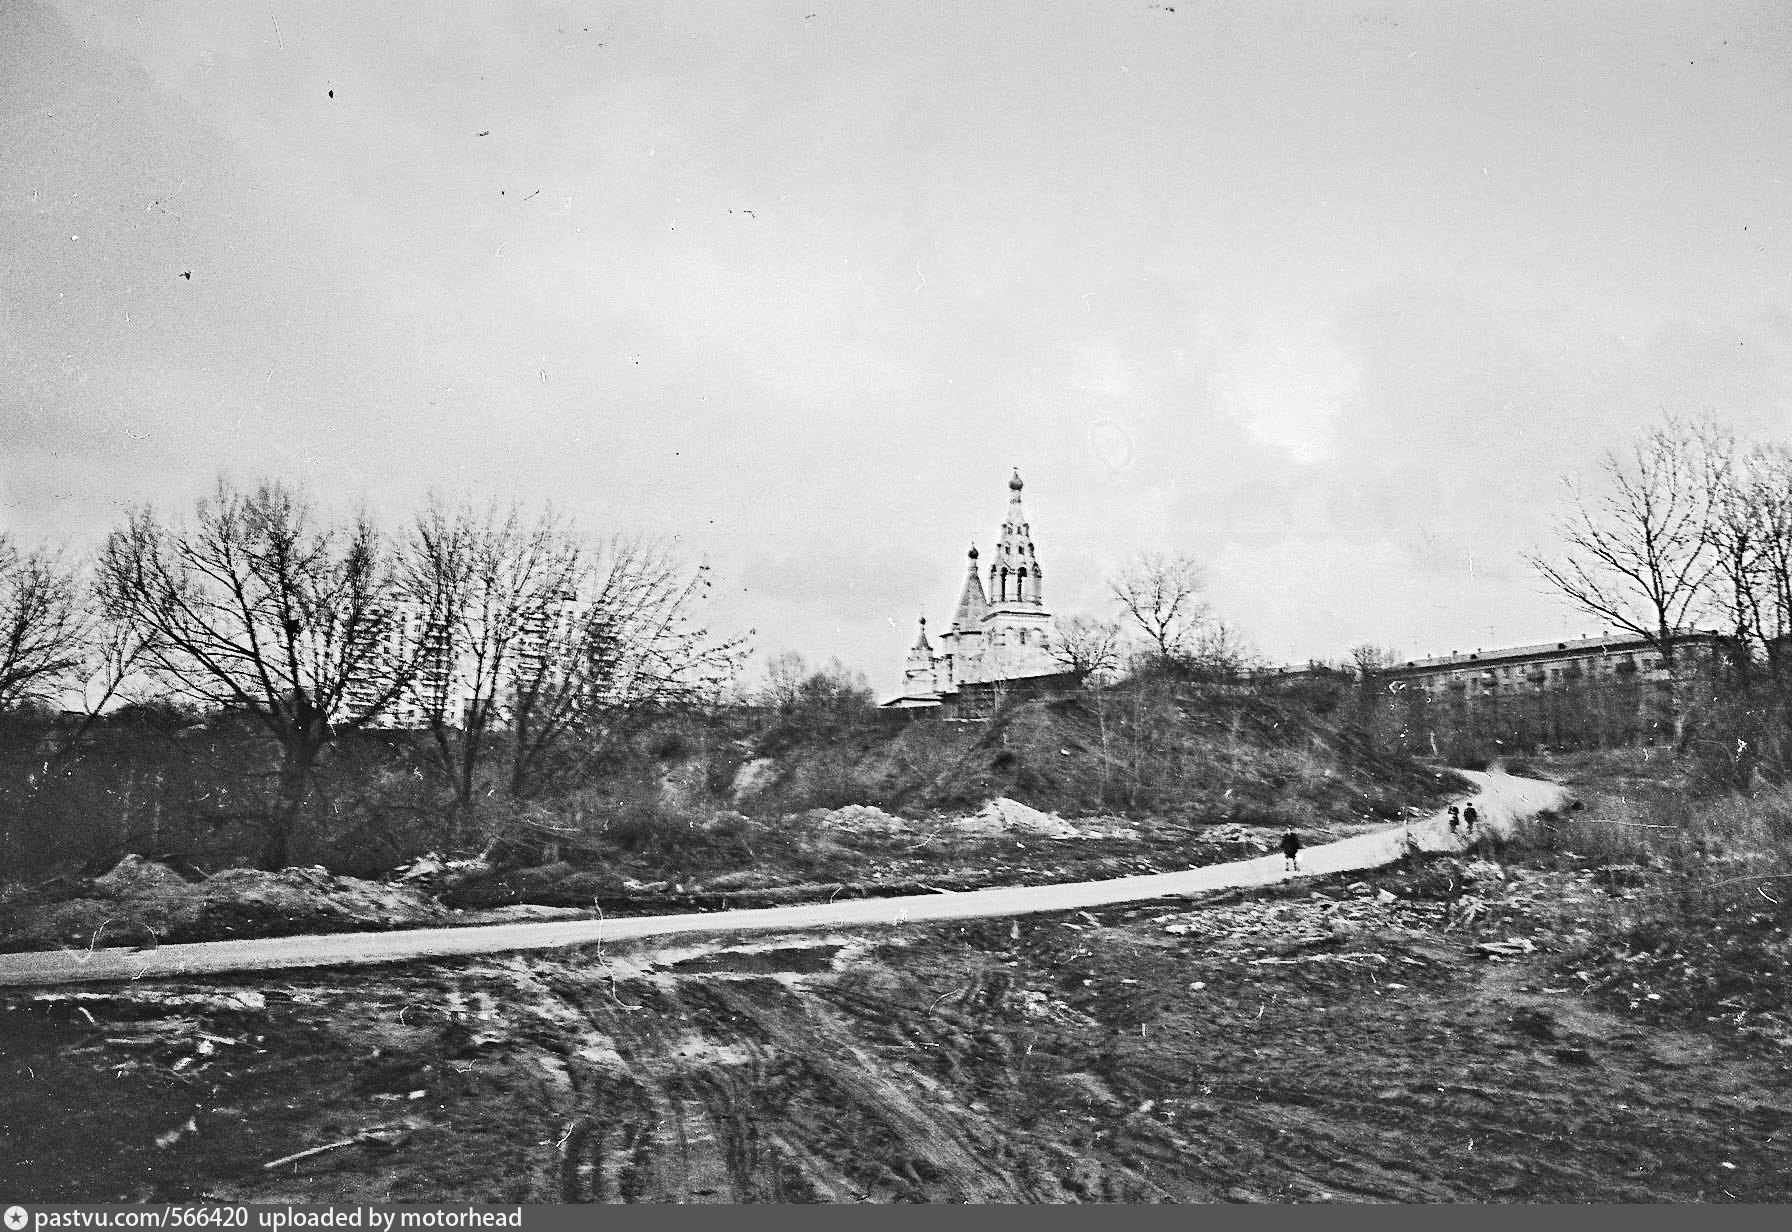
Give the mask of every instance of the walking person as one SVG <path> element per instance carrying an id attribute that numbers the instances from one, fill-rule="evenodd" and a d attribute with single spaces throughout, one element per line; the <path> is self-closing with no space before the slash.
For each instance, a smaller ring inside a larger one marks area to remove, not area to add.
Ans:
<path id="1" fill-rule="evenodd" d="M 1449 807 L 1448 814 L 1448 826 L 1453 837 L 1456 834 L 1459 828 L 1461 821 L 1459 806 L 1453 804 Z"/>
<path id="2" fill-rule="evenodd" d="M 1473 836 L 1478 814 L 1473 804 L 1469 802 L 1464 809 L 1463 817 L 1468 835 Z"/>
<path id="3" fill-rule="evenodd" d="M 1291 824 L 1283 836 L 1281 842 L 1281 847 L 1285 860 L 1284 872 L 1298 872 L 1298 854 L 1301 848 L 1301 840 Z"/>

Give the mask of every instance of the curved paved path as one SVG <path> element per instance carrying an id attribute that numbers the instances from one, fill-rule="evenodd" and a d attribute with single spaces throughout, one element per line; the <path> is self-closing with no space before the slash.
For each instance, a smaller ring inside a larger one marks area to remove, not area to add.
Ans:
<path id="1" fill-rule="evenodd" d="M 222 972 L 363 965 L 487 953 L 555 948 L 669 935 L 885 925 L 955 919 L 999 917 L 1100 906 L 1277 882 L 1284 878 L 1280 852 L 1268 856 L 1177 872 L 1103 880 L 707 913 L 565 921 L 172 944 L 146 950 L 65 950 L 0 955 L 0 987 L 181 977 Z M 1458 850 L 1463 840 L 1450 837 L 1443 812 L 1421 821 L 1305 849 L 1300 858 L 1302 875 L 1327 874 L 1379 867 L 1399 858 L 1407 829 L 1423 850 Z M 1504 775 L 1462 771 L 1481 786 L 1475 800 L 1484 824 L 1503 830 L 1515 818 L 1564 803 L 1566 794 L 1556 784 Z"/>

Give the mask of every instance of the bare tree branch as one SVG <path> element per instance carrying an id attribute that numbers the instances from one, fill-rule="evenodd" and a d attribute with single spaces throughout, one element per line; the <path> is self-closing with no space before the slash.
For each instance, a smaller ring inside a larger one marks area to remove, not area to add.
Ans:
<path id="1" fill-rule="evenodd" d="M 1125 633 L 1117 621 L 1106 621 L 1083 615 L 1074 615 L 1055 622 L 1055 630 L 1049 645 L 1053 659 L 1082 678 L 1099 680 L 1119 668 Z"/>
<path id="2" fill-rule="evenodd" d="M 1674 635 L 1703 612 L 1707 582 L 1719 565 L 1711 534 L 1715 504 L 1709 482 L 1725 448 L 1724 438 L 1709 425 L 1692 426 L 1671 417 L 1621 455 L 1607 452 L 1598 465 L 1604 483 L 1591 493 L 1572 477 L 1566 479 L 1570 509 L 1554 524 L 1562 555 L 1526 557 L 1539 574 L 1576 607 L 1649 642 L 1672 665 Z"/>
<path id="3" fill-rule="evenodd" d="M 1370 643 L 1360 643 L 1350 649 L 1349 653 L 1351 662 L 1355 669 L 1359 679 L 1367 679 L 1376 673 L 1397 666 L 1401 661 L 1401 655 L 1395 650 Z"/>
<path id="4" fill-rule="evenodd" d="M 437 763 L 453 787 L 459 824 L 470 825 L 476 808 L 476 771 L 493 732 L 510 721 L 519 676 L 528 674 L 550 649 L 552 629 L 575 598 L 584 556 L 573 528 L 550 508 L 529 520 L 519 505 L 449 508 L 436 499 L 418 519 L 405 551 L 404 584 L 416 621 L 413 632 L 422 659 L 408 691 L 430 732 Z"/>
<path id="5" fill-rule="evenodd" d="M 26 701 L 52 698 L 69 683 L 85 659 L 89 622 L 79 600 L 79 590 L 72 573 L 55 554 L 47 550 L 20 552 L 9 535 L 0 534 L 0 710 L 11 709 Z"/>
<path id="6" fill-rule="evenodd" d="M 1191 556 L 1151 552 L 1143 553 L 1109 580 L 1110 589 L 1124 617 L 1135 624 L 1149 642 L 1151 650 L 1163 662 L 1184 659 L 1192 650 L 1197 630 L 1208 615 L 1208 605 L 1199 597 L 1205 588 L 1205 571 Z"/>
<path id="7" fill-rule="evenodd" d="M 409 666 L 388 639 L 394 595 L 390 563 L 374 527 L 363 517 L 339 527 L 319 526 L 308 500 L 283 484 L 267 481 L 248 494 L 221 479 L 211 495 L 199 501 L 190 528 L 165 524 L 148 508 L 134 512 L 108 538 L 98 568 L 98 590 L 105 609 L 133 629 L 148 668 L 173 691 L 200 703 L 247 714 L 281 747 L 278 795 L 268 814 L 262 862 L 272 868 L 285 864 L 318 755 L 338 735 L 371 722 L 390 705 L 408 681 Z"/>

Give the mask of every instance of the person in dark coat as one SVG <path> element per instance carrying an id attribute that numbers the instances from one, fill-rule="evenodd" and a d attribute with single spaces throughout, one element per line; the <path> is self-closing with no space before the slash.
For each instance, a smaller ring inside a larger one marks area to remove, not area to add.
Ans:
<path id="1" fill-rule="evenodd" d="M 1281 839 L 1281 849 L 1285 858 L 1285 866 L 1284 871 L 1298 871 L 1298 854 L 1301 848 L 1301 840 L 1291 825 Z"/>
<path id="2" fill-rule="evenodd" d="M 1448 811 L 1448 823 L 1451 834 L 1455 835 L 1460 825 L 1461 819 L 1459 806 L 1451 805 Z"/>
<path id="3" fill-rule="evenodd" d="M 1468 835 L 1472 835 L 1478 818 L 1478 814 L 1473 804 L 1469 802 L 1464 809 L 1463 817 Z"/>

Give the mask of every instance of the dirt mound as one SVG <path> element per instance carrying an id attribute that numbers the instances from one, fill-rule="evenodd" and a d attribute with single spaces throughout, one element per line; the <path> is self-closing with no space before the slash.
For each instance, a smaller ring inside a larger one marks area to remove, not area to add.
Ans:
<path id="1" fill-rule="evenodd" d="M 157 899 L 139 898 L 123 904 L 103 899 L 79 898 L 41 905 L 12 904 L 0 922 L 0 949 L 8 952 L 31 951 L 68 947 L 97 949 L 121 946 L 144 947 L 158 945 L 161 940 L 182 937 L 196 924 L 201 910 L 198 901 L 165 895 Z"/>
<path id="2" fill-rule="evenodd" d="M 94 888 L 108 896 L 120 898 L 168 893 L 185 894 L 190 885 L 186 878 L 167 866 L 144 858 L 135 854 L 128 854 L 110 870 L 93 881 Z"/>
<path id="3" fill-rule="evenodd" d="M 416 927 L 445 922 L 448 913 L 436 903 L 409 888 L 331 874 L 321 867 L 285 869 L 277 873 L 235 868 L 215 874 L 199 887 L 207 900 L 206 915 L 214 925 L 237 920 L 268 921 L 278 933 Z"/>
<path id="4" fill-rule="evenodd" d="M 154 946 L 162 942 L 206 940 L 245 935 L 287 935 L 415 927 L 445 923 L 449 913 L 415 889 L 330 874 L 322 868 L 291 868 L 276 872 L 229 868 L 195 884 L 160 864 L 130 854 L 102 876 L 57 897 L 28 894 L 12 896 L 0 913 L 0 949 L 13 952 L 64 947 Z"/>
<path id="5" fill-rule="evenodd" d="M 838 809 L 816 812 L 813 817 L 823 829 L 850 834 L 884 835 L 906 833 L 913 828 L 903 819 L 874 806 L 849 805 Z"/>
<path id="6" fill-rule="evenodd" d="M 1072 822 L 1055 813 L 1048 813 L 1006 797 L 996 797 L 970 816 L 951 821 L 947 824 L 961 835 L 992 837 L 1019 835 L 1061 839 L 1137 841 L 1140 837 L 1140 829 L 1121 818 L 1106 816 L 1087 818 Z"/>
<path id="7" fill-rule="evenodd" d="M 965 833 L 987 835 L 1010 833 L 1021 833 L 1056 838 L 1075 838 L 1080 834 L 1076 827 L 1055 814 L 1049 814 L 1006 797 L 997 797 L 972 816 L 951 823 L 953 828 Z"/>

